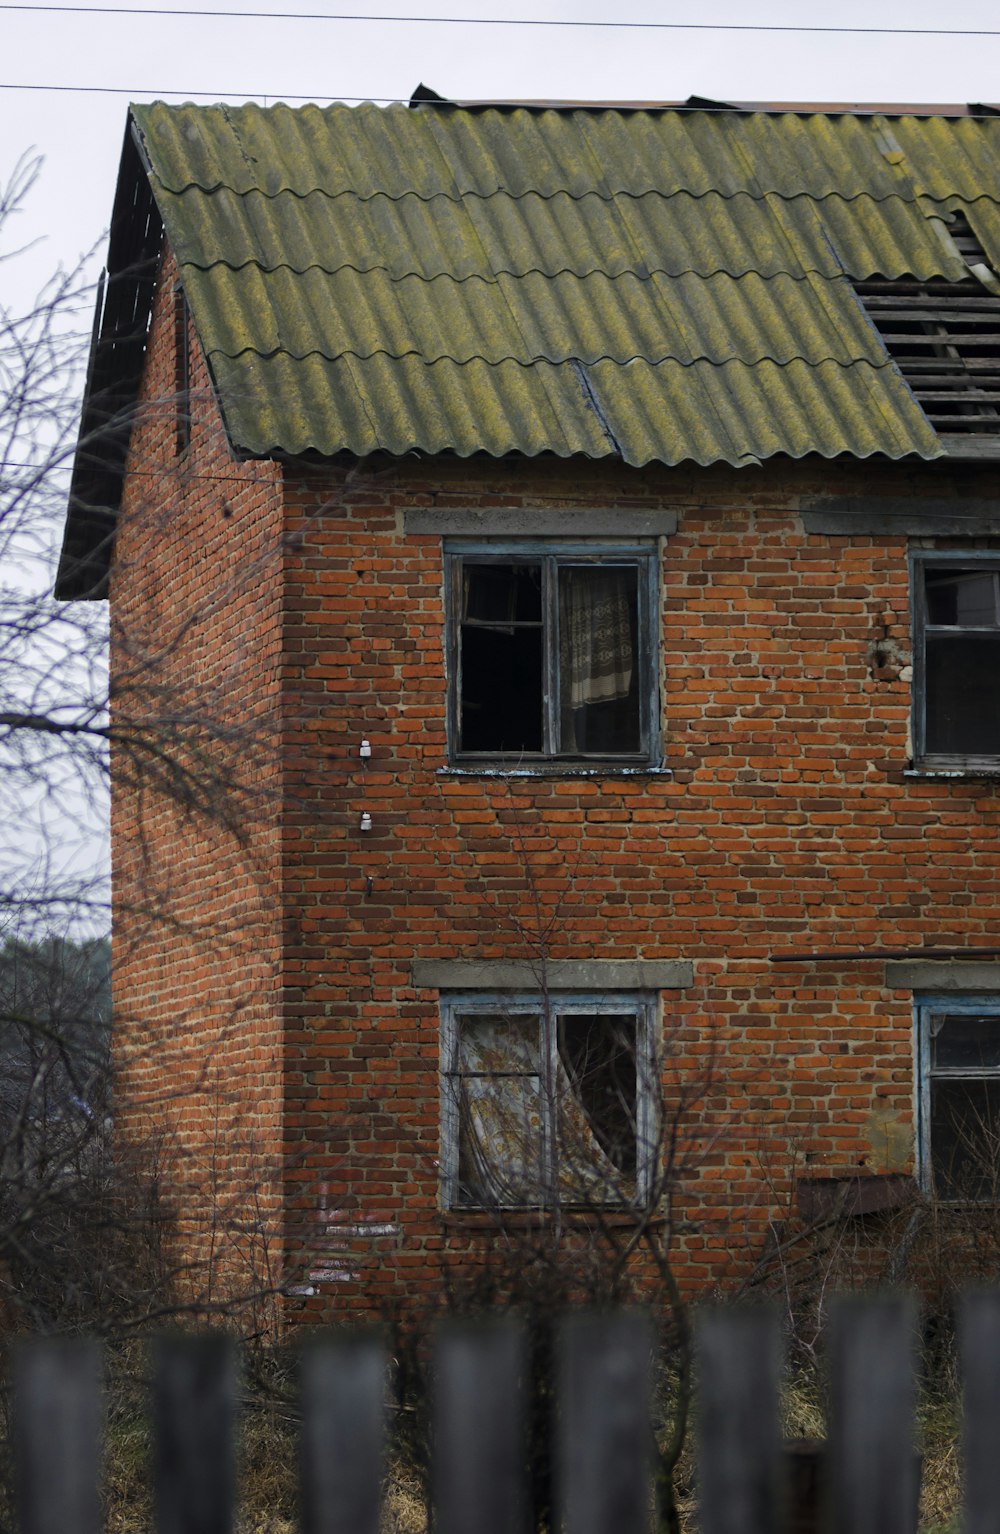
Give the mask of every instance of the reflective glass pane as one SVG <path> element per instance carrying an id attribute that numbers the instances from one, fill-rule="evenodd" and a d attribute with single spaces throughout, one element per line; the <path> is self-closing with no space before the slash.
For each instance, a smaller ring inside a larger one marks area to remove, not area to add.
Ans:
<path id="1" fill-rule="evenodd" d="M 485 1014 L 474 1013 L 458 1016 L 459 1038 L 458 1057 L 459 1071 L 464 1074 L 472 1072 L 481 1074 L 518 1073 L 536 1075 L 540 1068 L 539 1043 L 539 1019 L 537 1014 Z"/>
<path id="2" fill-rule="evenodd" d="M 935 1190 L 939 1197 L 994 1202 L 1000 1202 L 1000 1080 L 952 1080 L 937 1078 L 931 1082 L 931 1153 Z"/>
<path id="3" fill-rule="evenodd" d="M 482 628 L 463 625 L 460 632 L 460 662 L 462 683 L 460 705 L 460 750 L 511 755 L 541 752 L 543 741 L 543 652 L 541 627 Z"/>
<path id="4" fill-rule="evenodd" d="M 976 626 L 997 626 L 996 583 L 996 572 L 983 570 L 927 569 L 925 573 L 928 622 L 932 624 Z"/>
<path id="5" fill-rule="evenodd" d="M 539 1082 L 536 1076 L 489 1077 L 462 1077 L 459 1092 L 459 1134 L 458 1203 L 483 1207 L 540 1204 L 544 1176 L 542 1159 L 544 1148 L 541 1120 Z"/>
<path id="6" fill-rule="evenodd" d="M 978 1070 L 1000 1066 L 1000 1015 L 938 1014 L 931 1019 L 931 1042 L 933 1066 L 939 1068 Z"/>
<path id="7" fill-rule="evenodd" d="M 542 1160 L 544 1151 L 539 1072 L 539 1021 L 537 1016 L 470 1015 L 459 1018 L 459 1078 L 458 1087 L 459 1136 L 458 1197 L 460 1204 L 500 1207 L 539 1202 L 543 1176 Z"/>
<path id="8" fill-rule="evenodd" d="M 1000 631 L 994 634 L 963 634 L 959 631 L 953 635 L 928 634 L 926 638 L 925 672 L 926 696 L 926 749 L 928 753 L 1000 756 Z"/>

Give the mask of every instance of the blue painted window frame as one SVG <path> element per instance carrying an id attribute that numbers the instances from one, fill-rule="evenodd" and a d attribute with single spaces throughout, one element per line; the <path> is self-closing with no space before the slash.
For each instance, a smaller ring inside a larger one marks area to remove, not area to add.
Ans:
<path id="1" fill-rule="evenodd" d="M 924 993 L 914 999 L 916 1080 L 915 1095 L 917 1110 L 916 1136 L 918 1179 L 921 1188 L 929 1197 L 935 1197 L 931 1127 L 932 1118 L 931 1097 L 934 1079 L 961 1080 L 1000 1079 L 1000 1066 L 975 1070 L 933 1069 L 931 1045 L 933 1018 L 943 1013 L 994 1016 L 1000 1033 L 1000 993 Z M 943 1199 L 947 1202 L 969 1202 L 965 1200 Z"/>
<path id="2" fill-rule="evenodd" d="M 953 550 L 911 549 L 909 554 L 910 572 L 912 658 L 913 673 L 911 734 L 914 766 L 925 770 L 961 773 L 1000 773 L 1000 755 L 967 753 L 932 753 L 927 750 L 927 717 L 926 650 L 929 626 L 927 609 L 926 576 L 928 570 L 976 568 L 1000 573 L 1000 550 Z"/>

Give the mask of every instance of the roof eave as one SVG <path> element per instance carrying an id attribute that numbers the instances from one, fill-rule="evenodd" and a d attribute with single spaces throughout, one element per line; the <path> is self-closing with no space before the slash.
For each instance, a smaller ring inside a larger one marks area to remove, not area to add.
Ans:
<path id="1" fill-rule="evenodd" d="M 120 504 L 126 461 L 141 381 L 163 225 L 154 201 L 134 119 L 130 110 L 126 126 L 113 211 L 106 271 L 98 290 L 92 341 L 78 438 L 74 457 L 67 519 L 55 586 L 57 599 L 97 599 L 106 596 L 115 525 Z"/>

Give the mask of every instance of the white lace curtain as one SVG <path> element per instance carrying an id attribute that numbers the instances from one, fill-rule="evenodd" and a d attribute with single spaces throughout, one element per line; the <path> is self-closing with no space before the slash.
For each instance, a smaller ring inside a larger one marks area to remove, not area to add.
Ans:
<path id="1" fill-rule="evenodd" d="M 588 742 L 577 739 L 577 721 L 581 709 L 626 698 L 631 692 L 634 666 L 632 620 L 635 597 L 635 571 L 620 569 L 571 568 L 560 571 L 559 594 L 559 657 L 563 750 L 585 749 Z"/>

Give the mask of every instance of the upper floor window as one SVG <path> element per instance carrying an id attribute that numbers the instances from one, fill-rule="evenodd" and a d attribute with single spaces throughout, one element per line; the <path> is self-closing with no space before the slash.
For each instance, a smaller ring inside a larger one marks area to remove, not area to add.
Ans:
<path id="1" fill-rule="evenodd" d="M 450 734 L 453 759 L 536 763 L 589 760 L 643 764 L 654 758 L 657 722 L 655 648 L 656 557 L 654 547 L 507 545 L 495 543 L 449 547 L 447 554 L 449 597 Z"/>
<path id="2" fill-rule="evenodd" d="M 923 1003 L 918 1009 L 921 1069 L 921 1154 L 924 1185 L 940 1199 L 1000 1203 L 1000 1001 L 953 998 Z"/>
<path id="3" fill-rule="evenodd" d="M 914 602 L 915 756 L 922 766 L 949 768 L 1000 767 L 1000 556 L 929 554 L 915 556 Z"/>

